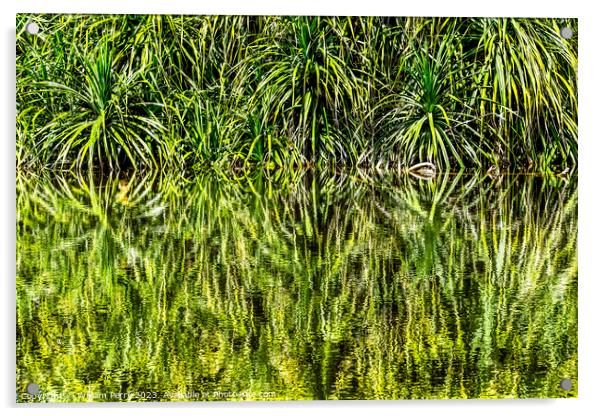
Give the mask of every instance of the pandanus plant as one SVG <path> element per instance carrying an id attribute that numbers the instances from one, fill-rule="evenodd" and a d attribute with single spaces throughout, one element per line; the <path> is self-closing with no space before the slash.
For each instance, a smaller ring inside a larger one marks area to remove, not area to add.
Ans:
<path id="1" fill-rule="evenodd" d="M 401 71 L 406 78 L 400 91 L 386 95 L 374 109 L 383 113 L 378 123 L 381 139 L 377 144 L 380 158 L 389 161 L 401 161 L 406 166 L 427 161 L 448 168 L 455 166 L 463 167 L 466 159 L 476 160 L 478 148 L 463 134 L 470 127 L 462 121 L 467 117 L 465 110 L 458 107 L 457 102 L 461 101 L 457 96 L 455 85 L 464 75 L 462 66 L 455 64 L 454 55 L 458 49 L 457 36 L 446 34 L 441 37 L 415 46 L 405 58 L 405 65 Z"/>
<path id="2" fill-rule="evenodd" d="M 163 128 L 160 122 L 152 115 L 153 103 L 143 102 L 130 98 L 147 85 L 143 75 L 145 67 L 132 71 L 123 70 L 120 66 L 124 51 L 115 51 L 106 39 L 100 42 L 99 46 L 88 52 L 77 51 L 77 56 L 80 64 L 79 73 L 75 71 L 64 83 L 49 81 L 40 82 L 40 87 L 46 90 L 53 95 L 64 95 L 65 104 L 64 111 L 56 113 L 52 119 L 40 132 L 43 147 L 57 155 L 54 164 L 81 168 L 87 159 L 87 167 L 98 166 L 102 169 L 107 167 L 112 170 L 127 164 L 134 167 L 147 166 L 158 166 L 153 147 L 160 147 L 160 134 Z"/>
<path id="3" fill-rule="evenodd" d="M 246 71 L 258 75 L 256 90 L 251 97 L 249 105 L 261 113 L 264 126 L 274 123 L 280 126 L 293 137 L 295 146 L 305 162 L 315 163 L 324 158 L 335 158 L 345 153 L 345 146 L 333 140 L 330 132 L 342 121 L 352 117 L 352 112 L 358 108 L 357 102 L 365 97 L 362 83 L 351 68 L 349 58 L 342 46 L 344 34 L 336 29 L 337 20 L 332 18 L 312 17 L 278 19 L 273 30 L 268 30 L 251 46 L 252 58 L 249 63 L 255 71 Z"/>

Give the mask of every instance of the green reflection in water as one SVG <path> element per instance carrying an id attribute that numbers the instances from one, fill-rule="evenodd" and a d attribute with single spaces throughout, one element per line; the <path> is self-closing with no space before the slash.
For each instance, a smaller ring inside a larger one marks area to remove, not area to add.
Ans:
<path id="1" fill-rule="evenodd" d="M 262 177 L 235 180 L 209 175 L 191 180 L 145 175 L 100 178 L 69 176 L 17 177 L 17 392 L 25 392 L 28 383 L 36 382 L 46 397 L 19 397 L 19 401 L 162 400 L 475 398 L 496 397 L 575 397 L 577 393 L 577 180 L 513 175 L 496 179 L 466 175 L 442 175 L 431 181 L 396 175 L 368 176 L 307 172 L 286 180 Z M 561 379 L 570 377 L 574 386 L 568 393 L 559 388 Z"/>

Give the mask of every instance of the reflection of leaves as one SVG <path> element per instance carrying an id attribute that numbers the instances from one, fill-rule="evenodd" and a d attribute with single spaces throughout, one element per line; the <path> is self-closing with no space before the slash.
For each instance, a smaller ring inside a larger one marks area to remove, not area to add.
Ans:
<path id="1" fill-rule="evenodd" d="M 293 182 L 273 182 L 260 176 L 233 182 L 210 174 L 188 181 L 158 175 L 129 177 L 121 186 L 116 178 L 66 177 L 62 179 L 22 178 L 17 185 L 18 240 L 17 245 L 17 272 L 19 331 L 18 360 L 35 377 L 53 373 L 62 389 L 78 382 L 96 391 L 119 386 L 125 376 L 133 386 L 141 386 L 153 379 L 165 386 L 227 388 L 234 378 L 242 385 L 275 390 L 283 397 L 382 397 L 459 397 L 545 395 L 558 383 L 551 376 L 543 380 L 531 363 L 565 363 L 549 374 L 575 375 L 577 194 L 574 180 L 561 187 L 543 177 L 505 176 L 498 185 L 480 176 L 441 174 L 426 183 L 406 175 L 363 176 L 353 173 L 303 172 Z M 42 340 L 62 327 L 69 350 Z M 114 198 L 126 188 L 130 203 L 126 207 Z M 48 332 L 31 331 L 36 320 L 43 322 Z M 521 377 L 520 389 L 507 379 Z M 113 357 L 100 363 L 91 356 Z M 451 387 L 460 376 L 464 387 Z M 44 343 L 44 357 L 34 346 Z M 53 372 L 67 366 L 60 378 Z"/>

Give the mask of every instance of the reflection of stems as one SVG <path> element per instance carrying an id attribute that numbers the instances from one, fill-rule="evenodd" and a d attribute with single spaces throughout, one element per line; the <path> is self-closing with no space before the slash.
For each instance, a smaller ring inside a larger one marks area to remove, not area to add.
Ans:
<path id="1" fill-rule="evenodd" d="M 576 375 L 576 230 L 577 193 L 574 185 L 539 177 L 505 177 L 498 187 L 482 177 L 443 173 L 425 183 L 397 173 L 380 176 L 310 171 L 287 183 L 259 177 L 235 182 L 210 174 L 186 182 L 158 176 L 130 180 L 128 207 L 117 203 L 118 178 L 23 178 L 18 182 L 17 297 L 19 334 L 17 360 L 24 373 L 17 378 L 51 379 L 58 389 L 118 390 L 126 380 L 131 390 L 154 382 L 168 388 L 240 389 L 277 392 L 278 398 L 369 398 L 531 396 L 555 395 L 556 375 L 541 376 L 541 368 L 556 369 L 566 377 Z M 63 348 L 44 340 L 58 329 L 63 332 Z M 41 321 L 46 331 L 37 330 Z"/>

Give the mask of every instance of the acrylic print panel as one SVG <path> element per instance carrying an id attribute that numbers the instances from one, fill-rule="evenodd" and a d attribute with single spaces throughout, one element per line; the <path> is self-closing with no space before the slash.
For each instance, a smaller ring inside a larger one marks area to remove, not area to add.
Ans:
<path id="1" fill-rule="evenodd" d="M 17 17 L 16 255 L 17 303 L 16 388 L 18 402 L 265 400 L 577 397 L 577 20 L 566 19 L 230 16 L 66 15 L 21 15 Z"/>

